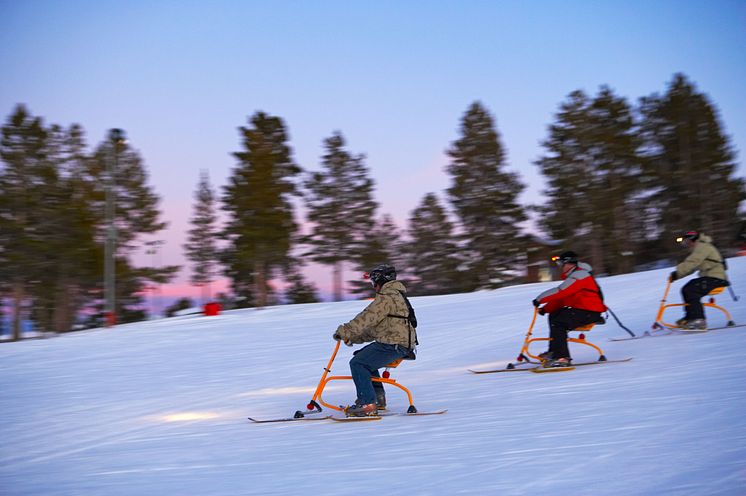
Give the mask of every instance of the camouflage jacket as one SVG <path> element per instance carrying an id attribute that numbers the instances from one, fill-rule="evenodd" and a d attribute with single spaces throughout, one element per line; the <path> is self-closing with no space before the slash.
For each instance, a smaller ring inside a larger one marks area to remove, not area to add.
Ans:
<path id="1" fill-rule="evenodd" d="M 354 344 L 375 341 L 386 344 L 402 345 L 406 348 L 414 348 L 416 337 L 414 328 L 407 322 L 408 308 L 401 294 L 407 291 L 401 282 L 395 280 L 385 283 L 370 304 L 350 321 L 338 327 L 337 332 L 344 342 Z"/>
<path id="2" fill-rule="evenodd" d="M 712 243 L 712 239 L 708 236 L 701 233 L 699 238 L 695 243 L 692 251 L 687 258 L 676 266 L 677 277 L 682 278 L 687 276 L 699 269 L 699 277 L 711 277 L 727 281 L 723 259 L 717 249 Z"/>

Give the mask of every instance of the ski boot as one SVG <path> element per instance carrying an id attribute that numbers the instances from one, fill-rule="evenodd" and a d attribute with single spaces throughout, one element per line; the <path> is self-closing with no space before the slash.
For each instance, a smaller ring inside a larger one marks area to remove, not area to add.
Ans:
<path id="1" fill-rule="evenodd" d="M 375 403 L 362 404 L 357 401 L 356 400 L 355 404 L 349 406 L 344 409 L 344 412 L 347 417 L 356 417 L 377 416 L 379 412 Z"/>
<path id="2" fill-rule="evenodd" d="M 539 354 L 538 357 L 542 364 L 545 365 L 552 360 L 553 353 L 552 352 L 548 350 L 544 352 Z"/>
<path id="3" fill-rule="evenodd" d="M 376 395 L 376 405 L 378 410 L 385 410 L 387 409 L 386 404 L 386 397 L 384 392 L 383 391 L 379 392 L 377 390 Z"/>
<path id="4" fill-rule="evenodd" d="M 546 367 L 551 368 L 568 367 L 572 366 L 570 358 L 560 358 L 558 359 L 549 361 L 548 364 L 544 365 Z"/>
<path id="5" fill-rule="evenodd" d="M 694 319 L 684 324 L 683 328 L 689 330 L 707 330 L 707 324 L 705 319 Z"/>

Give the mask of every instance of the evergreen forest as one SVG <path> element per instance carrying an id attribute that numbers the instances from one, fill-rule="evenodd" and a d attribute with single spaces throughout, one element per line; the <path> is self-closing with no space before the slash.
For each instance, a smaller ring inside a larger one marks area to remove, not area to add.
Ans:
<path id="1" fill-rule="evenodd" d="M 467 292 L 525 282 L 528 249 L 542 242 L 556 251 L 573 248 L 592 264 L 596 274 L 621 274 L 680 258 L 681 251 L 672 240 L 684 230 L 695 229 L 711 235 L 725 256 L 734 255 L 743 245 L 745 184 L 736 174 L 737 158 L 714 102 L 683 74 L 674 74 L 663 93 L 653 93 L 631 102 L 604 85 L 594 95 L 575 89 L 559 102 L 534 164 L 508 164 L 506 158 L 510 145 L 502 139 L 495 116 L 483 102 L 474 101 L 463 113 L 452 141 L 442 144 L 447 156 L 448 189 L 425 194 L 402 227 L 375 201 L 375 180 L 363 150 L 351 150 L 342 131 L 335 131 L 321 142 L 324 152 L 317 164 L 296 164 L 286 122 L 279 116 L 256 110 L 238 130 L 232 168 L 221 190 L 215 190 L 206 171 L 197 180 L 184 250 L 193 284 L 206 289 L 215 278 L 228 278 L 231 295 L 220 295 L 227 306 L 250 307 L 319 301 L 318 289 L 303 276 L 308 262 L 328 266 L 333 300 L 341 300 L 347 294 L 368 297 L 371 289 L 366 281 L 343 279 L 346 270 L 359 274 L 384 261 L 395 265 L 411 296 Z M 143 293 L 150 287 L 173 280 L 181 266 L 136 267 L 132 256 L 148 239 L 165 228 L 157 192 L 148 182 L 147 164 L 134 143 L 110 138 L 89 145 L 83 126 L 50 124 L 20 103 L 2 123 L 0 147 L 0 297 L 13 340 L 20 339 L 22 320 L 31 321 L 36 329 L 54 332 L 101 325 L 105 307 L 106 241 L 114 236 L 115 312 L 117 322 L 134 322 L 148 318 Z M 517 199 L 527 186 L 516 168 L 535 166 L 547 182 L 541 205 L 523 205 Z"/>

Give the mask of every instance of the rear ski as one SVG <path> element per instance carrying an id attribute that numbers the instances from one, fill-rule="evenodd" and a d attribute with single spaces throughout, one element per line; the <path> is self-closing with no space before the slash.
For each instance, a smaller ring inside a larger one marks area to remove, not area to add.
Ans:
<path id="1" fill-rule="evenodd" d="M 643 334 L 633 337 L 610 338 L 609 341 L 625 341 L 651 337 L 660 337 L 678 334 L 693 333 L 700 333 L 710 331 L 722 330 L 742 327 L 746 327 L 746 324 L 738 324 L 736 325 L 730 325 L 715 327 L 704 329 L 690 329 L 672 328 L 666 327 L 653 329 L 652 331 L 645 331 Z"/>
<path id="2" fill-rule="evenodd" d="M 350 422 L 361 421 L 366 421 L 381 420 L 382 417 L 378 415 L 374 416 L 350 417 L 345 417 L 329 416 L 328 419 L 335 421 L 341 422 L 352 421 Z"/>
<path id="3" fill-rule="evenodd" d="M 411 413 L 407 412 L 390 412 L 382 411 L 384 412 L 379 412 L 379 416 L 383 417 L 386 416 L 402 416 L 406 417 L 415 416 L 420 416 L 437 415 L 444 414 L 449 410 L 444 409 L 442 410 L 433 411 L 427 412 L 415 412 Z"/>
<path id="4" fill-rule="evenodd" d="M 573 366 L 564 366 L 562 367 L 538 367 L 530 369 L 533 373 L 545 373 L 560 372 L 571 371 L 576 368 Z"/>

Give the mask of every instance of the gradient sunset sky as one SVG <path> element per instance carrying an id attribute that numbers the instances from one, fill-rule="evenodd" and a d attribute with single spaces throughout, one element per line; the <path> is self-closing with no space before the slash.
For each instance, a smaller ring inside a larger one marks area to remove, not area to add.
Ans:
<path id="1" fill-rule="evenodd" d="M 153 238 L 166 240 L 157 263 L 186 265 L 182 250 L 200 170 L 205 168 L 216 191 L 224 185 L 235 162 L 230 153 L 239 150 L 238 129 L 258 110 L 283 118 L 288 128 L 295 159 L 305 169 L 318 169 L 324 139 L 341 130 L 352 153 L 365 153 L 382 209 L 403 225 L 426 192 L 441 193 L 448 185 L 445 151 L 458 136 L 459 122 L 469 104 L 479 99 L 496 119 L 509 166 L 528 186 L 521 200 L 540 204 L 543 184 L 533 162 L 543 151 L 540 145 L 561 102 L 577 88 L 594 96 L 604 83 L 632 103 L 655 92 L 663 93 L 675 72 L 683 72 L 717 107 L 725 131 L 738 154 L 739 175 L 744 176 L 743 154 L 746 149 L 746 1 L 365 1 L 92 1 L 0 0 L 0 111 L 4 123 L 18 102 L 50 124 L 82 124 L 90 147 L 103 140 L 109 128 L 121 127 L 144 159 L 154 191 L 159 195 L 168 230 Z M 162 289 L 163 294 L 199 294 L 186 288 L 188 270 L 185 266 L 175 284 Z M 312 276 L 319 289 L 329 288 L 330 275 Z"/>

